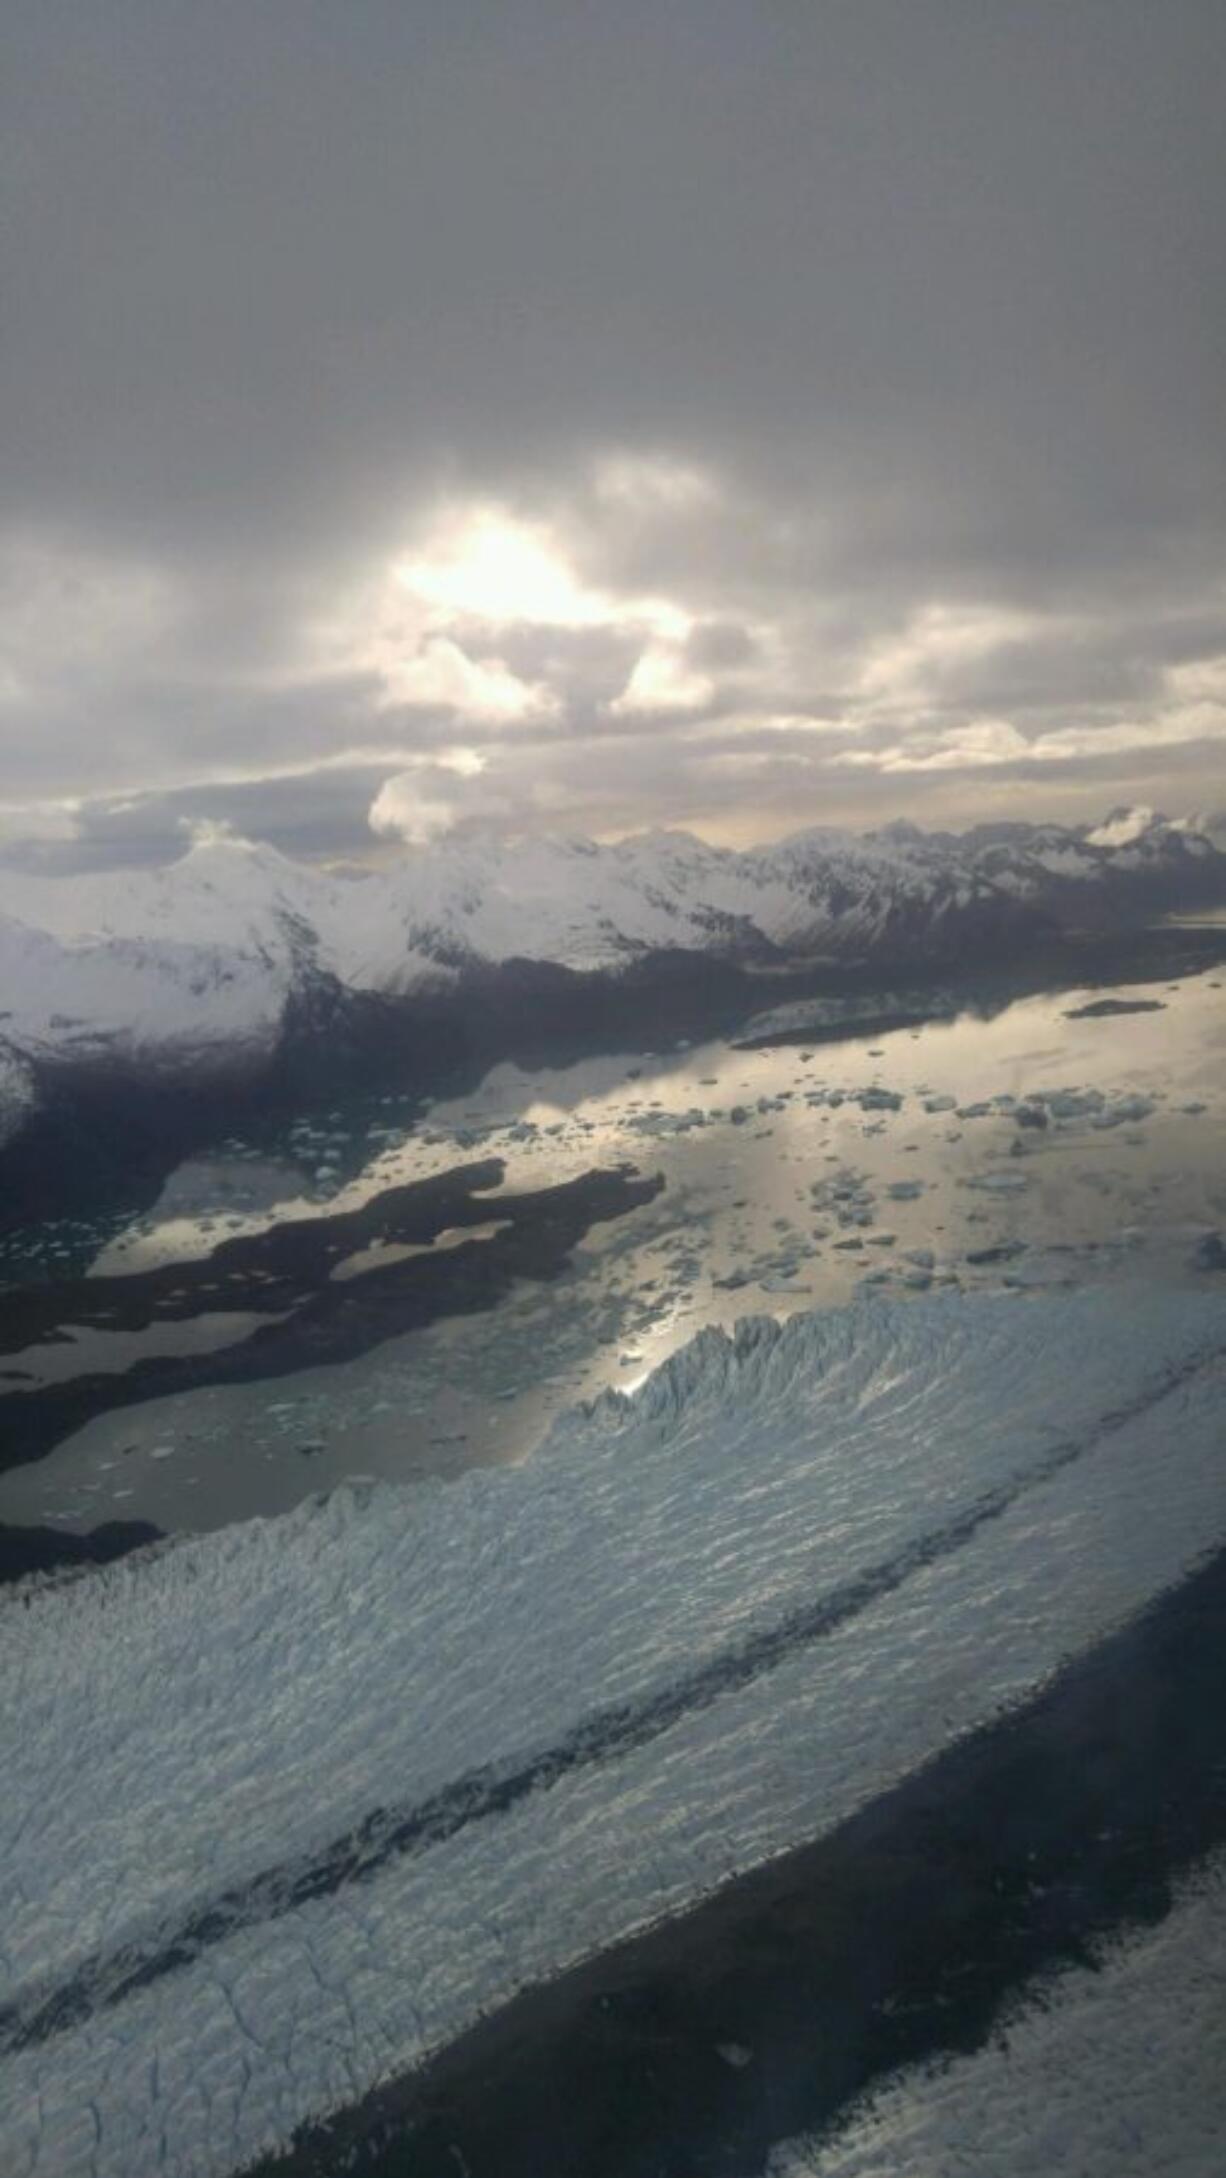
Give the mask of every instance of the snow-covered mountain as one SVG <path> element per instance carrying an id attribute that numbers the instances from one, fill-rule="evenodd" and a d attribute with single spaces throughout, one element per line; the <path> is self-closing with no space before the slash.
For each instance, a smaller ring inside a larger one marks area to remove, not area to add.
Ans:
<path id="1" fill-rule="evenodd" d="M 957 835 L 898 825 L 864 836 L 814 829 L 748 853 L 719 849 L 681 832 L 654 831 L 607 846 L 580 839 L 454 840 L 366 872 L 341 873 L 289 860 L 268 846 L 212 837 L 167 867 L 61 877 L 0 870 L 0 1130 L 14 1122 L 31 1064 L 134 1063 L 191 1072 L 265 1060 L 276 1050 L 289 1008 L 323 994 L 400 1000 L 456 987 L 517 961 L 609 976 L 654 955 L 689 952 L 757 968 L 824 959 L 889 963 L 916 958 L 949 963 L 1056 929 L 1141 920 L 1158 909 L 1226 896 L 1226 857 L 1204 833 L 1145 812 L 1115 813 L 1094 833 L 1055 826 L 996 825 Z"/>

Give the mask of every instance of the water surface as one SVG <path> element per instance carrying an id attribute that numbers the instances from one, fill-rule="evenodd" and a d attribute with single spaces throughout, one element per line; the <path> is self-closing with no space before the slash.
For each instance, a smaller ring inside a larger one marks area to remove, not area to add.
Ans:
<path id="1" fill-rule="evenodd" d="M 977 1012 L 838 1040 L 743 1049 L 723 1040 L 656 1053 L 603 1056 L 534 1072 L 498 1065 L 474 1092 L 426 1110 L 393 1092 L 294 1117 L 256 1141 L 232 1137 L 176 1170 L 151 1213 L 107 1233 L 49 1227 L 32 1244 L 44 1277 L 84 1263 L 96 1278 L 206 1259 L 220 1243 L 375 1203 L 386 1191 L 497 1158 L 503 1178 L 482 1188 L 480 1221 L 387 1252 L 377 1240 L 327 1270 L 351 1292 L 411 1254 L 423 1279 L 454 1249 L 501 1245 L 500 1201 L 626 1163 L 665 1182 L 656 1198 L 592 1228 L 547 1276 L 514 1278 L 496 1303 L 383 1337 L 373 1350 L 266 1381 L 218 1382 L 90 1416 L 40 1461 L 0 1476 L 0 1521 L 83 1530 L 116 1516 L 194 1530 L 283 1508 L 353 1475 L 407 1480 L 528 1453 L 561 1407 L 612 1384 L 630 1388 L 701 1325 L 844 1302 L 864 1283 L 907 1294 L 932 1286 L 1154 1279 L 1200 1285 L 1214 1277 L 1212 1235 L 1226 1224 L 1226 1008 L 1218 971 L 1157 983 L 1025 997 L 985 1018 Z M 251 1336 L 252 1319 L 203 1312 L 138 1336 L 72 1329 L 0 1362 L 32 1383 L 93 1369 L 120 1376 L 140 1351 L 209 1354 Z M 1146 1011 L 1081 1013 L 1106 999 Z"/>

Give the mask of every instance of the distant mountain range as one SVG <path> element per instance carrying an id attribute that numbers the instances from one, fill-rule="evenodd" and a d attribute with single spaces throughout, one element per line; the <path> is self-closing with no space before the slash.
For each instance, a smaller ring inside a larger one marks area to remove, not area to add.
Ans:
<path id="1" fill-rule="evenodd" d="M 0 870 L 0 1142 L 15 1137 L 47 1087 L 85 1072 L 194 1083 L 268 1069 L 287 1039 L 332 1033 L 350 1010 L 377 1002 L 386 1021 L 452 996 L 551 972 L 607 987 L 679 956 L 755 974 L 806 967 L 980 964 L 1066 931 L 1126 929 L 1163 912 L 1226 899 L 1226 859 L 1206 830 L 1145 811 L 1116 810 L 1096 828 L 998 823 L 954 835 L 898 824 L 864 836 L 816 828 L 744 853 L 713 847 L 683 832 L 653 831 L 608 846 L 571 838 L 447 842 L 364 872 L 296 863 L 265 845 L 211 838 L 168 866 L 61 877 Z"/>

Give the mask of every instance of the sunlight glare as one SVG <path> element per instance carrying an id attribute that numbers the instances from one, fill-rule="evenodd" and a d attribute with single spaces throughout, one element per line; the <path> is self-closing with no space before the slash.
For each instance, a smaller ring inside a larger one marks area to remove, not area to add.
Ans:
<path id="1" fill-rule="evenodd" d="M 398 581 L 425 603 L 445 611 L 504 623 L 512 621 L 570 627 L 597 625 L 610 618 L 610 602 L 584 588 L 538 529 L 492 512 L 483 512 L 462 525 L 437 555 L 400 564 L 396 571 Z"/>

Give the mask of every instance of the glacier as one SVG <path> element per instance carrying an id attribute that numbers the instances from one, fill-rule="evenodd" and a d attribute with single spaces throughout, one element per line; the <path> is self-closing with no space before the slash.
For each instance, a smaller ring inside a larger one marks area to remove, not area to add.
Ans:
<path id="1" fill-rule="evenodd" d="M 1226 1539 L 1226 1303 L 1216 1296 L 1136 1290 L 1051 1296 L 941 1294 L 703 1332 L 631 1394 L 611 1393 L 561 1419 L 529 1462 L 437 1484 L 348 1488 L 286 1516 L 157 1549 L 97 1573 L 17 1588 L 0 1610 L 7 1667 L 0 1705 L 0 2168 L 112 2178 L 232 2172 L 436 2049 L 511 1996 L 837 1823 L 960 1736 L 1033 1692 L 1069 1657 L 1124 1622 Z"/>

